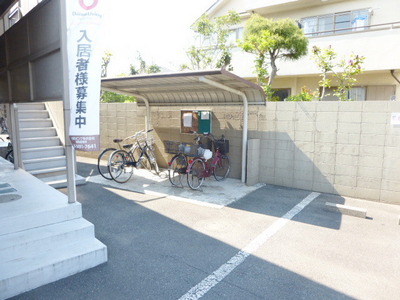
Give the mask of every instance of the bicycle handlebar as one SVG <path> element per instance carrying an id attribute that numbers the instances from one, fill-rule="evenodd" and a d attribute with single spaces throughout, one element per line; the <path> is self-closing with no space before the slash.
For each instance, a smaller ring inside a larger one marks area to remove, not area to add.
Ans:
<path id="1" fill-rule="evenodd" d="M 194 139 L 197 143 L 199 142 L 202 136 L 209 138 L 214 141 L 216 141 L 217 140 L 213 134 L 209 133 L 201 133 L 203 134 L 198 134 Z M 222 141 L 223 140 L 225 140 L 225 138 L 223 134 L 221 136 Z"/>
<path id="2" fill-rule="evenodd" d="M 134 135 L 130 136 L 127 137 L 122 140 L 124 141 L 128 139 L 135 139 L 139 137 L 139 136 L 144 134 L 147 133 L 148 133 L 154 130 L 155 129 L 150 129 L 146 131 L 142 130 L 135 133 Z"/>

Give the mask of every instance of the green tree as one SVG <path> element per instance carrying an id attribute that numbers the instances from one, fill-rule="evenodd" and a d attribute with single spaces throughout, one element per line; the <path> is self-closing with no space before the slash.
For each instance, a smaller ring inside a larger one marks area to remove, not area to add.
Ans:
<path id="1" fill-rule="evenodd" d="M 239 14 L 233 11 L 229 11 L 226 15 L 220 16 L 211 21 L 208 15 L 204 14 L 190 27 L 195 33 L 195 45 L 192 45 L 186 53 L 189 60 L 189 65 L 185 64 L 181 65 L 181 69 L 187 69 L 196 70 L 220 68 L 225 68 L 232 70 L 231 62 L 232 58 L 232 49 L 235 43 L 227 41 L 232 31 L 230 27 L 240 22 Z"/>
<path id="2" fill-rule="evenodd" d="M 112 92 L 106 91 L 102 91 L 100 97 L 100 101 L 106 103 L 116 103 L 133 102 L 135 101 L 134 97 L 130 96 L 123 95 Z M 113 55 L 109 50 L 105 51 L 102 57 L 101 73 L 101 77 L 107 77 L 107 69 Z"/>
<path id="3" fill-rule="evenodd" d="M 300 93 L 296 95 L 290 96 L 285 100 L 288 101 L 312 101 L 315 96 L 315 91 L 314 93 L 309 89 L 305 86 L 303 86 Z"/>
<path id="4" fill-rule="evenodd" d="M 350 55 L 349 59 L 343 58 L 339 61 L 335 60 L 337 55 L 331 46 L 324 49 L 314 46 L 312 51 L 315 62 L 316 61 L 317 65 L 322 72 L 322 79 L 319 83 L 319 85 L 323 90 L 320 97 L 321 100 L 325 95 L 325 88 L 330 87 L 331 85 L 331 80 L 327 77 L 330 73 L 337 81 L 337 86 L 334 90 L 334 95 L 338 97 L 341 101 L 347 100 L 351 100 L 348 96 L 349 92 L 357 81 L 356 76 L 363 72 L 362 65 L 364 63 L 365 57 L 353 54 Z"/>
<path id="5" fill-rule="evenodd" d="M 137 69 L 135 65 L 131 64 L 130 67 L 130 75 L 145 74 L 150 74 L 157 73 L 161 72 L 161 67 L 155 64 L 150 65 L 148 66 L 146 62 L 142 57 L 140 53 L 139 52 L 137 59 L 139 63 L 139 68 Z"/>
<path id="6" fill-rule="evenodd" d="M 136 101 L 134 97 L 107 91 L 103 91 L 101 95 L 101 102 L 106 103 L 123 103 L 134 102 Z"/>
<path id="7" fill-rule="evenodd" d="M 256 54 L 255 65 L 258 82 L 264 89 L 269 100 L 273 94 L 272 85 L 278 71 L 277 62 L 278 59 L 296 60 L 307 54 L 308 40 L 304 35 L 303 31 L 300 29 L 295 21 L 291 19 L 279 19 L 277 20 L 265 18 L 257 14 L 253 14 L 247 22 L 245 26 L 243 39 L 238 45 L 246 52 Z"/>
<path id="8" fill-rule="evenodd" d="M 321 75 L 322 79 L 319 82 L 319 86 L 322 87 L 322 91 L 320 97 L 320 99 L 324 99 L 325 95 L 326 88 L 329 88 L 331 85 L 331 81 L 328 77 L 328 72 L 332 71 L 334 66 L 334 59 L 335 61 L 337 55 L 336 54 L 330 45 L 328 48 L 322 49 L 316 46 L 314 46 L 312 50 L 312 56 L 318 67 L 322 73 Z"/>
<path id="9" fill-rule="evenodd" d="M 106 50 L 103 55 L 102 58 L 101 73 L 101 77 L 107 77 L 107 72 L 108 64 L 109 64 L 111 60 L 111 56 L 113 55 L 110 51 Z"/>

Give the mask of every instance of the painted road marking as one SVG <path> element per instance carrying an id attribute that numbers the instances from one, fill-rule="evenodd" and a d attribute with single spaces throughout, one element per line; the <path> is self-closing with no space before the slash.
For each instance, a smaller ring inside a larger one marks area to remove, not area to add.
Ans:
<path id="1" fill-rule="evenodd" d="M 321 194 L 319 193 L 313 192 L 305 198 L 288 212 L 270 226 L 228 261 L 194 287 L 190 289 L 187 293 L 180 298 L 180 300 L 189 300 L 198 299 L 205 295 L 208 291 L 220 282 L 245 260 L 249 256 L 254 252 L 281 229 L 295 216 L 300 212 L 309 204 Z"/>

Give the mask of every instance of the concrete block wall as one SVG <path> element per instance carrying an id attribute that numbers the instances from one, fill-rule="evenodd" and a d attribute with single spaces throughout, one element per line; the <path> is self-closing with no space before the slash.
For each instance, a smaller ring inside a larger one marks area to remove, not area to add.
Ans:
<path id="1" fill-rule="evenodd" d="M 390 124 L 391 112 L 400 112 L 400 102 L 368 101 L 364 102 L 268 102 L 266 106 L 249 106 L 249 140 L 255 139 L 260 141 L 249 142 L 248 177 L 249 183 L 259 182 L 361 198 L 384 202 L 400 204 L 400 127 Z M 134 103 L 114 104 L 101 104 L 101 148 L 116 146 L 111 141 L 117 137 L 125 137 L 145 128 L 145 108 Z M 243 106 L 225 106 L 197 107 L 193 106 L 184 108 L 213 111 L 213 133 L 217 136 L 224 134 L 230 141 L 231 178 L 240 178 L 241 170 L 241 145 L 243 122 Z M 154 132 L 156 154 L 160 165 L 166 167 L 171 155 L 165 153 L 163 141 L 168 140 L 193 142 L 193 135 L 180 133 L 180 112 L 183 108 L 178 106 L 151 107 L 151 115 Z M 77 154 L 97 158 L 99 152 L 79 153 Z M 250 171 L 249 166 L 259 165 Z"/>
<path id="2" fill-rule="evenodd" d="M 367 102 L 316 102 L 268 103 L 266 108 L 260 108 L 259 119 L 259 131 L 254 133 L 254 138 L 260 138 L 260 164 L 259 181 L 266 183 L 362 198 L 376 201 L 400 204 L 400 126 L 391 125 L 390 121 L 392 112 L 400 112 L 400 102 L 393 102 L 369 101 Z"/>
<path id="3" fill-rule="evenodd" d="M 223 134 L 230 142 L 230 152 L 229 154 L 231 166 L 230 177 L 236 178 L 240 178 L 241 174 L 242 131 L 243 125 L 243 108 L 239 106 L 211 106 L 213 107 L 200 106 L 183 107 L 177 106 L 167 106 L 163 107 L 151 107 L 151 118 L 153 130 L 152 135 L 155 141 L 155 151 L 158 163 L 162 167 L 167 167 L 167 164 L 173 155 L 165 153 L 164 141 L 168 140 L 192 143 L 195 135 L 189 134 L 180 134 L 180 127 L 181 122 L 180 118 L 182 109 L 189 110 L 208 110 L 212 111 L 212 125 L 213 129 L 212 133 L 218 138 Z M 145 120 L 146 110 L 144 106 L 139 106 L 135 103 L 101 103 L 100 108 L 100 137 L 101 149 L 118 146 L 113 141 L 114 138 L 123 138 L 145 128 Z M 76 155 L 97 158 L 100 152 L 85 152 L 79 151 Z M 256 119 L 253 119 L 253 125 L 256 126 Z"/>

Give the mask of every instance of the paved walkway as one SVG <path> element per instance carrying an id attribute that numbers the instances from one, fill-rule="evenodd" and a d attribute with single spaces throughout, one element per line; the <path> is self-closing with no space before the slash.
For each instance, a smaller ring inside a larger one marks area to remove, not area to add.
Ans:
<path id="1" fill-rule="evenodd" d="M 241 198 L 225 206 L 199 205 L 199 201 L 180 201 L 161 194 L 144 194 L 131 191 L 119 186 L 103 185 L 97 182 L 96 166 L 87 161 L 81 161 L 78 165 L 78 173 L 83 176 L 92 174 L 86 185 L 77 187 L 78 201 L 82 203 L 84 217 L 95 224 L 96 237 L 108 246 L 109 261 L 105 264 L 34 290 L 19 296 L 14 299 L 45 300 L 140 299 L 234 299 L 396 299 L 400 293 L 400 242 L 400 207 L 301 190 L 266 185 L 252 191 Z M 324 210 L 326 201 L 360 207 L 367 209 L 367 220 Z"/>
<path id="2" fill-rule="evenodd" d="M 182 187 L 172 186 L 168 178 L 168 170 L 162 170 L 160 176 L 143 169 L 135 169 L 132 177 L 127 183 L 118 183 L 112 180 L 108 180 L 104 178 L 96 172 L 88 176 L 88 181 L 99 184 L 150 195 L 167 197 L 175 200 L 194 203 L 200 205 L 220 208 L 228 205 L 232 203 L 263 186 L 263 184 L 259 184 L 255 186 L 247 186 L 238 179 L 228 178 L 219 182 L 212 177 L 206 178 L 199 190 L 191 190 L 186 181 L 182 179 Z M 83 163 L 96 164 L 97 160 L 82 157 L 77 159 Z"/>

